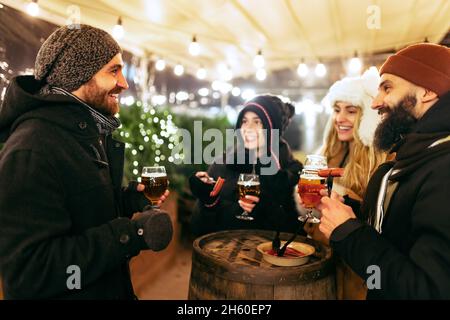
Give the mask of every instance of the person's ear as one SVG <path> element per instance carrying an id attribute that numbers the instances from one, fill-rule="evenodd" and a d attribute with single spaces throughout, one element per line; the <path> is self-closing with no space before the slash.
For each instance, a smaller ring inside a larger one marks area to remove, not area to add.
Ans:
<path id="1" fill-rule="evenodd" d="M 426 89 L 425 89 L 423 94 L 422 95 L 421 99 L 422 103 L 426 103 L 431 102 L 437 99 L 438 99 L 438 95 L 433 91 Z"/>

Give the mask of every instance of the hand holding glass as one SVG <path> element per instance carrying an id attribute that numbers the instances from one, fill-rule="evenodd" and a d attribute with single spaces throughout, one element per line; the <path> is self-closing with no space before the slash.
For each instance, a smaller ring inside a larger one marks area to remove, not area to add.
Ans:
<path id="1" fill-rule="evenodd" d="M 246 195 L 259 197 L 260 193 L 260 185 L 259 176 L 255 174 L 240 174 L 238 181 L 238 189 L 240 201 L 249 202 L 249 200 L 245 198 Z M 254 218 L 247 213 L 249 212 L 243 211 L 241 215 L 235 217 L 242 220 L 253 220 Z"/>

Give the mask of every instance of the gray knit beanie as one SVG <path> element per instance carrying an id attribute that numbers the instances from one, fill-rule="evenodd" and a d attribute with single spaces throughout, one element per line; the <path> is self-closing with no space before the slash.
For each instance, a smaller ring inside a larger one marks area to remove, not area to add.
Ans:
<path id="1" fill-rule="evenodd" d="M 50 93 L 49 86 L 55 86 L 66 90 L 70 92 L 74 91 L 90 80 L 94 75 L 116 55 L 122 51 L 117 42 L 105 31 L 88 25 L 80 24 L 81 25 L 62 26 L 52 33 L 43 44 L 38 52 L 35 64 L 35 79 L 42 82 L 41 94 L 46 94 Z"/>

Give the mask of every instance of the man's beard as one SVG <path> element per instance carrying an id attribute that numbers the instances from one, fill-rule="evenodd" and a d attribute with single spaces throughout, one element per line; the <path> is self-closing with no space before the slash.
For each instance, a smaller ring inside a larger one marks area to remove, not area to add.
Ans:
<path id="1" fill-rule="evenodd" d="M 110 95 L 119 93 L 123 90 L 119 87 L 116 87 L 112 90 L 108 91 L 103 89 L 99 87 L 95 81 L 91 80 L 93 82 L 87 84 L 85 101 L 88 105 L 97 110 L 103 114 L 111 116 L 115 115 L 119 111 L 119 107 L 118 102 L 111 99 Z"/>
<path id="2" fill-rule="evenodd" d="M 411 110 L 416 106 L 417 100 L 413 95 L 406 95 L 397 105 L 392 108 L 389 108 L 388 114 L 376 129 L 374 136 L 374 146 L 381 151 L 388 151 L 406 134 L 410 132 L 417 121 L 411 113 Z"/>

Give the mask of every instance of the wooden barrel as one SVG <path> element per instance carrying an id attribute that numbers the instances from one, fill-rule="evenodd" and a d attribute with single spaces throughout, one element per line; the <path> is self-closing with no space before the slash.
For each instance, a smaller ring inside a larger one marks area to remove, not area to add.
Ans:
<path id="1" fill-rule="evenodd" d="M 332 258 L 331 248 L 307 238 L 298 235 L 295 241 L 304 242 L 314 246 L 316 251 L 307 264 L 293 267 L 283 267 L 272 265 L 263 260 L 261 253 L 255 249 L 259 244 L 273 239 L 275 232 L 258 230 L 235 230 L 214 233 L 203 236 L 194 241 L 191 273 L 188 299 L 193 300 L 225 299 L 244 300 L 310 300 L 314 299 L 323 300 L 336 299 L 335 267 Z M 280 239 L 286 240 L 292 235 L 281 232 Z"/>

